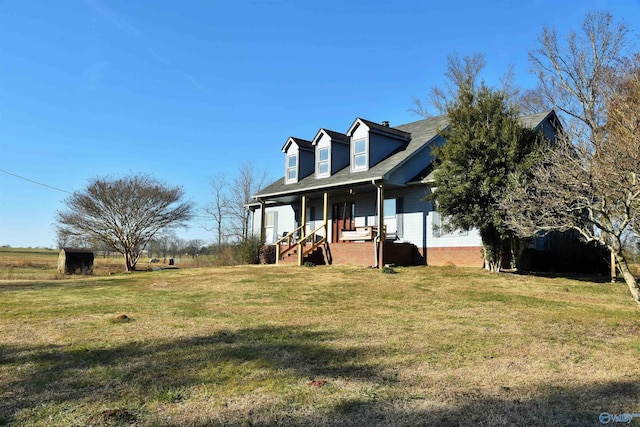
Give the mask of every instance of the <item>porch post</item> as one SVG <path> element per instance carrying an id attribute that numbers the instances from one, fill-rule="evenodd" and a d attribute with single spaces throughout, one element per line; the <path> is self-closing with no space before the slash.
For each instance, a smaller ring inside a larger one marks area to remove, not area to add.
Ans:
<path id="1" fill-rule="evenodd" d="M 302 205 L 301 210 L 302 208 L 301 217 L 301 224 L 302 228 L 301 231 L 302 233 L 301 238 L 305 238 L 306 236 L 307 208 L 307 196 L 303 194 L 302 199 Z"/>
<path id="2" fill-rule="evenodd" d="M 298 243 L 298 266 L 303 266 L 303 254 L 306 238 L 306 214 L 307 196 L 303 194 L 301 201 L 301 234 L 300 239 Z"/>
<path id="3" fill-rule="evenodd" d="M 260 240 L 261 244 L 265 244 L 266 234 L 265 224 L 266 220 L 266 211 L 265 213 L 266 204 L 264 200 L 260 200 L 261 210 L 260 231 Z"/>
<path id="4" fill-rule="evenodd" d="M 329 203 L 328 196 L 328 192 L 324 192 L 323 197 L 323 216 L 324 236 L 327 242 L 329 242 L 328 235 L 328 201 Z"/>
<path id="5" fill-rule="evenodd" d="M 378 221 L 378 243 L 379 247 L 378 252 L 378 257 L 377 264 L 378 268 L 382 268 L 384 265 L 384 243 L 385 239 L 384 226 L 384 185 L 382 182 L 378 184 Z"/>

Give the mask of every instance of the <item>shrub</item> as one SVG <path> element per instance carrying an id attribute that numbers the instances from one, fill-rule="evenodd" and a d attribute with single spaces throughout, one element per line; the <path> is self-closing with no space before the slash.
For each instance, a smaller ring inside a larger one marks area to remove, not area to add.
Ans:
<path id="1" fill-rule="evenodd" d="M 385 274 L 396 274 L 396 271 L 393 269 L 394 268 L 388 265 L 385 265 L 382 269 L 382 273 Z"/>
<path id="2" fill-rule="evenodd" d="M 239 264 L 258 264 L 260 260 L 259 256 L 260 250 L 263 244 L 259 236 L 249 236 L 248 238 L 239 244 L 236 247 Z"/>

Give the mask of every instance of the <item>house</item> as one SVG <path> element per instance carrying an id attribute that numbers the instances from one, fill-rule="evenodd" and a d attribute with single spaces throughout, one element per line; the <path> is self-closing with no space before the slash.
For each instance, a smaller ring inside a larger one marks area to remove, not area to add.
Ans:
<path id="1" fill-rule="evenodd" d="M 430 181 L 433 165 L 432 148 L 445 142 L 440 132 L 449 125 L 445 115 L 394 126 L 387 122 L 377 123 L 357 117 L 345 133 L 321 128 L 311 140 L 289 137 L 281 149 L 284 155 L 284 176 L 254 195 L 255 203 L 249 205 L 254 214 L 252 224 L 255 234 L 260 234 L 266 244 L 276 246 L 276 262 L 297 262 L 299 266 L 306 262 L 379 266 L 391 263 L 400 265 L 417 264 L 437 265 L 482 266 L 481 240 L 477 229 L 444 232 L 443 220 L 426 198 L 431 192 Z M 543 113 L 526 116 L 521 119 L 525 125 L 538 129 L 552 139 L 559 120 L 552 110 Z"/>

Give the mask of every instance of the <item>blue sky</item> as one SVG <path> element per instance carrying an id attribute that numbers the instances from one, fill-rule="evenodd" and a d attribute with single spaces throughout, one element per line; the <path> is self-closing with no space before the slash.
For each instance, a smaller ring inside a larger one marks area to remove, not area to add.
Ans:
<path id="1" fill-rule="evenodd" d="M 54 220 L 69 192 L 83 189 L 92 177 L 148 173 L 171 185 L 182 185 L 188 198 L 201 207 L 212 200 L 209 177 L 222 173 L 232 176 L 243 162 L 253 161 L 257 169 L 266 169 L 273 180 L 283 175 L 284 159 L 280 150 L 289 135 L 311 139 L 320 127 L 345 132 L 356 117 L 401 124 L 420 119 L 409 111 L 412 96 L 424 98 L 432 86 L 442 84 L 448 54 L 486 53 L 485 81 L 495 85 L 511 63 L 515 66 L 517 83 L 526 88 L 535 84 L 528 72 L 527 51 L 533 48 L 544 24 L 558 29 L 561 34 L 580 25 L 586 12 L 604 9 L 638 29 L 640 1 L 454 1 L 444 2 L 409 0 L 384 1 L 202 0 L 177 1 L 79 0 L 48 1 L 0 0 L 0 171 L 0 238 L 0 245 L 54 247 Z M 181 237 L 214 241 L 214 234 L 203 229 L 199 218 Z"/>

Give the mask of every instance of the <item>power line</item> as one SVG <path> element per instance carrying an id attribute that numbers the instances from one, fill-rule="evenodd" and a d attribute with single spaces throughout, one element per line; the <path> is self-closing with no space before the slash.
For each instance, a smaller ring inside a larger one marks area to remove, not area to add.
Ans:
<path id="1" fill-rule="evenodd" d="M 25 177 L 9 172 L 5 170 L 0 169 L 0 172 L 10 175 L 29 182 L 42 186 L 58 191 L 69 194 L 73 194 L 71 192 L 54 187 L 34 180 Z"/>

